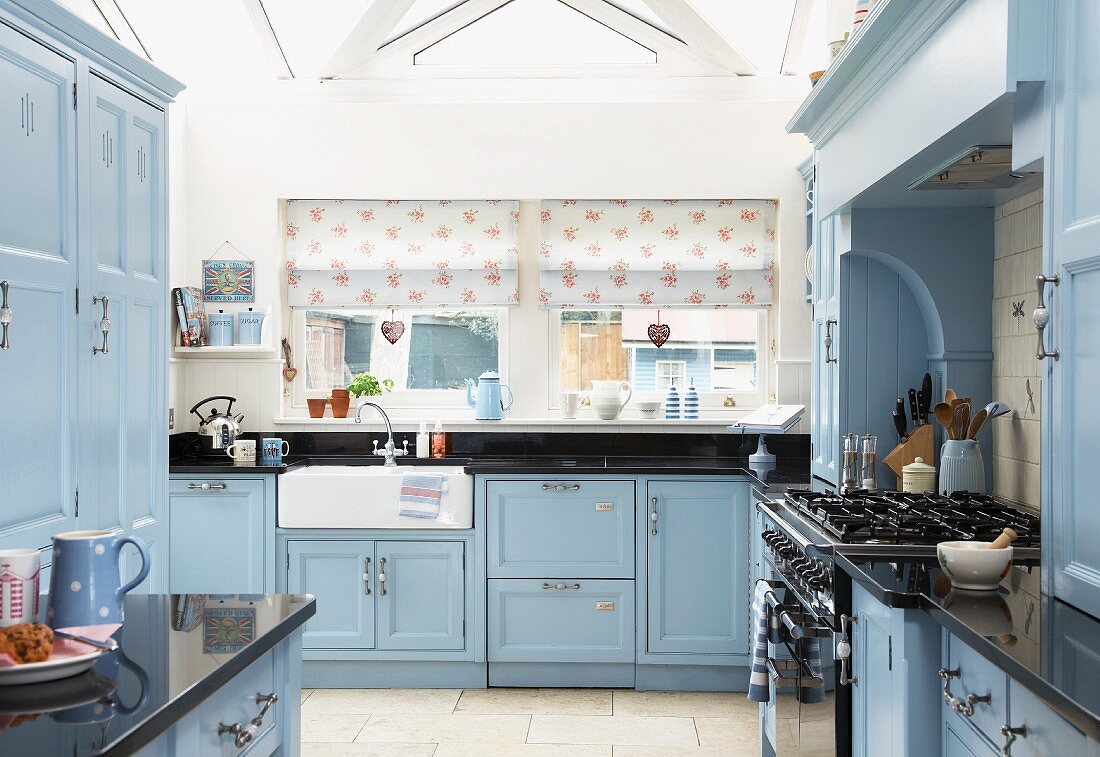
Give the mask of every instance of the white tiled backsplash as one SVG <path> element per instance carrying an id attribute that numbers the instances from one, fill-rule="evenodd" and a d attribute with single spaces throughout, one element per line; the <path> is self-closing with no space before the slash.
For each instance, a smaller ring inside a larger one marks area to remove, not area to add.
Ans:
<path id="1" fill-rule="evenodd" d="M 1035 357 L 1035 331 L 1031 316 L 1036 304 L 1035 276 L 1041 272 L 1042 240 L 1042 189 L 1034 191 L 996 207 L 994 215 L 995 250 L 993 320 L 993 393 L 995 399 L 1005 402 L 1014 409 L 1012 413 L 992 421 L 993 456 L 993 493 L 1038 508 L 1040 504 L 1040 458 L 1041 364 Z"/>

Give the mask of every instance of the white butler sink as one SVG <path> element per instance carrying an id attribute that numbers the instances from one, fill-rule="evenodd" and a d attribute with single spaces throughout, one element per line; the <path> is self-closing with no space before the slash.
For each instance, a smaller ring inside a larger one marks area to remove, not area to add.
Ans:
<path id="1" fill-rule="evenodd" d="M 292 470 L 278 477 L 278 523 L 281 528 L 386 529 L 470 529 L 473 521 L 473 477 L 464 473 L 461 467 L 437 466 L 407 466 L 386 467 L 380 466 L 306 466 Z M 399 516 L 399 498 L 403 475 L 407 473 L 442 475 L 445 481 L 439 516 L 434 519 Z"/>

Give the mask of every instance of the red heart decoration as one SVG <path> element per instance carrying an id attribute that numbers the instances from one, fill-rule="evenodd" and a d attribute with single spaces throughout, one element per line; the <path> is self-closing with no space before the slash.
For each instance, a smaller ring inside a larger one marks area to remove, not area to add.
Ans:
<path id="1" fill-rule="evenodd" d="M 667 341 L 670 336 L 670 327 L 666 324 L 650 324 L 648 328 L 648 337 L 655 346 L 659 348 Z"/>
<path id="2" fill-rule="evenodd" d="M 391 344 L 395 344 L 401 337 L 405 330 L 405 323 L 399 321 L 383 321 L 381 325 L 381 331 L 383 335 Z"/>

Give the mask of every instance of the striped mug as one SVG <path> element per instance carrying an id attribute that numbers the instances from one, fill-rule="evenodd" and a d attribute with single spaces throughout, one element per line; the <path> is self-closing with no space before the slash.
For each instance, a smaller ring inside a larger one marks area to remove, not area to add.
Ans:
<path id="1" fill-rule="evenodd" d="M 136 587 L 148 576 L 151 564 L 148 548 L 140 539 L 107 531 L 75 531 L 57 534 L 53 539 L 53 558 L 50 588 L 47 604 L 47 622 L 51 627 L 61 628 L 123 622 L 123 602 L 125 594 Z M 121 582 L 119 563 L 122 546 L 132 544 L 141 556 L 141 567 L 136 576 L 124 586 Z"/>
<path id="2" fill-rule="evenodd" d="M 39 602 L 40 558 L 39 551 L 35 549 L 10 549 L 0 551 L 0 627 L 37 621 Z"/>

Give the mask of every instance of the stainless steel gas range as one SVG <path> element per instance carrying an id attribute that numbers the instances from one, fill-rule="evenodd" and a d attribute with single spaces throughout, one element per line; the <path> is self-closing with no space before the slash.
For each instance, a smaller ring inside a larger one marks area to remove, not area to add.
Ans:
<path id="1" fill-rule="evenodd" d="M 853 492 L 845 495 L 793 490 L 779 498 L 758 502 L 763 578 L 772 586 L 766 598 L 782 629 L 783 640 L 769 644 L 770 701 L 765 709 L 764 731 L 777 755 L 851 755 L 851 580 L 835 563 L 835 554 L 902 558 L 935 555 L 935 545 L 940 541 L 958 539 L 993 540 L 1007 525 L 1016 530 L 1015 556 L 1022 559 L 1039 557 L 1039 517 L 1006 502 L 989 496 L 958 493 L 948 496 L 926 494 Z M 799 639 L 820 639 L 821 675 L 813 675 L 817 662 L 805 659 Z M 805 696 L 808 689 L 825 688 L 825 696 Z"/>

